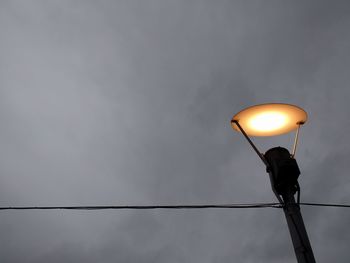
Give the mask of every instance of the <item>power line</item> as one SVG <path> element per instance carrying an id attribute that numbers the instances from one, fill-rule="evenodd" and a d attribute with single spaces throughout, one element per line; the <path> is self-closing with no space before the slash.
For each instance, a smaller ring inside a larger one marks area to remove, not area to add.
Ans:
<path id="1" fill-rule="evenodd" d="M 138 209 L 142 210 L 151 209 L 208 209 L 212 208 L 217 209 L 247 208 L 279 208 L 281 207 L 279 203 L 253 203 L 251 204 L 222 204 L 200 205 L 130 205 L 108 206 L 103 205 L 97 206 L 16 206 L 0 207 L 0 210 L 63 210 L 123 210 L 127 210 Z"/>
<path id="2" fill-rule="evenodd" d="M 344 204 L 333 204 L 317 203 L 307 203 L 304 202 L 300 203 L 300 205 L 307 206 L 313 206 L 328 207 L 335 207 L 346 208 L 350 208 L 350 205 Z"/>
<path id="3" fill-rule="evenodd" d="M 283 206 L 279 203 L 251 203 L 249 204 L 223 204 L 189 205 L 121 205 L 117 206 L 113 205 L 81 206 L 14 206 L 0 207 L 0 210 L 138 210 L 165 209 L 220 209 L 249 208 L 282 208 Z M 344 204 L 336 204 L 314 203 L 306 203 L 304 202 L 299 204 L 302 206 L 308 206 L 331 207 L 346 208 L 350 208 L 350 205 Z"/>

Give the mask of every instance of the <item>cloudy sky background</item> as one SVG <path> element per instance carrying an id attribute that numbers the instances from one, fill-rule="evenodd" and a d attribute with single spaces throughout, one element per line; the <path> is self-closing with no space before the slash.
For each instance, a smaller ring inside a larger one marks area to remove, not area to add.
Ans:
<path id="1" fill-rule="evenodd" d="M 345 1 L 139 1 L 1 1 L 0 8 L 0 206 L 63 205 L 117 205 L 275 202 L 264 166 L 240 134 L 232 131 L 229 121 L 234 114 L 246 106 L 269 102 L 293 103 L 302 107 L 309 113 L 309 122 L 302 128 L 297 157 L 301 171 L 302 201 L 350 203 L 350 180 L 348 170 L 350 147 L 348 140 L 350 132 L 349 106 L 350 92 L 350 3 Z M 277 209 L 227 210 L 89 211 L 4 211 L 0 213 L 0 262 L 209 262 L 296 262 L 283 212 Z M 346 209 L 301 207 L 317 262 L 349 262 L 350 212 Z M 254 139 L 262 151 L 278 145 L 290 148 L 293 141 L 293 133 L 271 139 Z"/>

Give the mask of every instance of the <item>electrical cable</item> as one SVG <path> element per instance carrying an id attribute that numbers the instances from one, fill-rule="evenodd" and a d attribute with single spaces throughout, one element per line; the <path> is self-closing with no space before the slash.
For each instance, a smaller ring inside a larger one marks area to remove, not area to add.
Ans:
<path id="1" fill-rule="evenodd" d="M 333 207 L 346 208 L 350 208 L 350 205 L 346 204 L 333 204 L 317 203 L 309 203 L 304 202 L 300 203 L 300 205 L 305 206 L 312 206 L 329 207 Z"/>
<path id="2" fill-rule="evenodd" d="M 250 204 L 216 204 L 194 205 L 107 205 L 85 206 L 6 206 L 0 207 L 0 210 L 133 210 L 137 209 L 141 210 L 158 209 L 222 209 L 245 208 L 284 208 L 280 203 L 252 203 Z M 331 207 L 346 208 L 350 208 L 350 205 L 344 204 L 336 204 L 314 203 L 306 203 L 304 202 L 299 204 L 302 206 L 308 206 Z"/>
<path id="3" fill-rule="evenodd" d="M 140 209 L 144 210 L 147 209 L 197 209 L 218 208 L 222 209 L 241 208 L 281 208 L 281 205 L 278 203 L 255 203 L 251 204 L 223 204 L 201 205 L 130 205 L 108 206 L 103 205 L 99 206 L 14 206 L 0 207 L 0 210 L 58 210 L 62 209 L 67 210 L 118 210 L 125 209 L 123 210 Z"/>

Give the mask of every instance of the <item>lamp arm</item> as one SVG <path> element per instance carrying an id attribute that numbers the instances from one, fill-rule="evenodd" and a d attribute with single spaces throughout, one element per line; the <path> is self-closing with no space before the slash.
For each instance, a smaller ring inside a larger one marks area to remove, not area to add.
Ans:
<path id="1" fill-rule="evenodd" d="M 298 142 L 299 136 L 299 132 L 300 128 L 303 123 L 301 122 L 297 123 L 298 125 L 297 130 L 295 136 L 294 143 L 291 156 L 293 159 L 296 153 L 296 150 Z"/>
<path id="2" fill-rule="evenodd" d="M 272 189 L 276 197 L 281 205 L 285 204 L 284 203 L 282 199 L 274 187 L 274 183 L 273 182 L 274 180 L 270 170 L 269 165 L 265 157 L 264 156 L 257 148 L 246 133 L 239 123 L 238 120 L 231 120 L 231 122 L 236 124 L 239 129 L 247 140 L 257 154 L 263 162 L 265 165 L 268 173 L 269 173 Z"/>
<path id="3" fill-rule="evenodd" d="M 254 150 L 263 162 L 265 165 L 267 169 L 269 167 L 268 163 L 265 158 L 264 156 L 257 148 L 251 140 L 244 130 L 240 125 L 238 121 L 239 120 L 231 120 L 231 123 L 235 123 L 244 136 L 250 144 Z"/>

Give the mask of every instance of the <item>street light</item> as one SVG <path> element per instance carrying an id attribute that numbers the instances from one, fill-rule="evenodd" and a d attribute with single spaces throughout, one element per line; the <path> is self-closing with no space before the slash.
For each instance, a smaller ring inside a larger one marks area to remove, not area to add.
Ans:
<path id="1" fill-rule="evenodd" d="M 277 199 L 283 207 L 298 263 L 314 263 L 315 260 L 311 246 L 300 211 L 299 203 L 300 199 L 300 189 L 298 181 L 300 171 L 295 158 L 296 149 L 298 141 L 300 126 L 304 124 L 307 120 L 307 113 L 302 109 L 294 105 L 274 103 L 251 106 L 241 111 L 234 116 L 231 121 L 232 128 L 242 133 L 266 166 L 266 170 L 269 174 L 272 189 Z M 280 147 L 276 147 L 269 149 L 264 155 L 260 152 L 251 140 L 248 135 L 255 136 L 274 136 L 286 133 L 296 130 L 294 143 L 291 154 L 287 149 Z M 297 203 L 294 196 L 298 192 Z"/>

